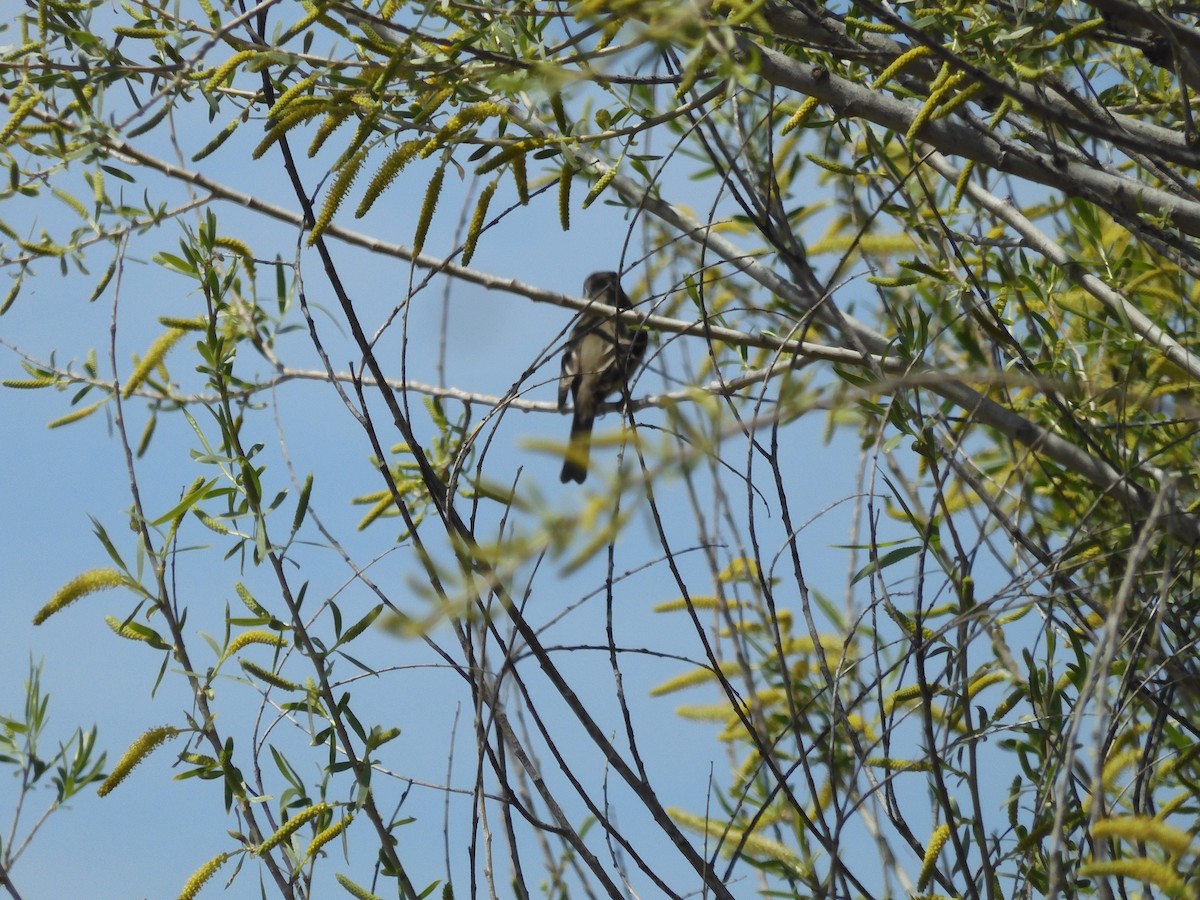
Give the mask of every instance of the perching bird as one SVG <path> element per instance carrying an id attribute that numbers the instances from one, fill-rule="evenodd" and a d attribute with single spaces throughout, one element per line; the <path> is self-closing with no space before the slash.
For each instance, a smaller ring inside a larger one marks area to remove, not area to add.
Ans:
<path id="1" fill-rule="evenodd" d="M 570 440 L 561 475 L 561 481 L 583 483 L 587 475 L 591 436 L 597 409 L 607 396 L 615 392 L 627 393 L 627 384 L 645 352 L 648 334 L 643 330 L 633 328 L 622 320 L 584 310 L 569 338 L 563 356 L 559 390 L 559 409 L 565 411 L 568 392 L 573 400 L 573 416 Z M 621 287 L 618 272 L 603 271 L 590 274 L 584 282 L 584 295 L 590 300 L 623 310 L 633 308 L 630 299 Z"/>

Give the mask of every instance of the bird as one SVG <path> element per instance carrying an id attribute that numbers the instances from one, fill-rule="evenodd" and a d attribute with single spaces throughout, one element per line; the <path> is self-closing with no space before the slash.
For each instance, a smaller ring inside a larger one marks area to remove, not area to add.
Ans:
<path id="1" fill-rule="evenodd" d="M 566 412 L 568 395 L 572 398 L 573 416 L 569 443 L 560 478 L 562 482 L 583 483 L 587 475 L 592 431 L 598 408 L 607 396 L 619 391 L 627 395 L 629 381 L 645 353 L 647 338 L 646 330 L 633 327 L 621 319 L 591 312 L 590 307 L 582 312 L 567 341 L 563 354 L 558 403 L 560 412 Z M 622 288 L 619 274 L 612 271 L 598 271 L 585 278 L 583 294 L 590 300 L 623 310 L 632 308 L 631 300 Z"/>

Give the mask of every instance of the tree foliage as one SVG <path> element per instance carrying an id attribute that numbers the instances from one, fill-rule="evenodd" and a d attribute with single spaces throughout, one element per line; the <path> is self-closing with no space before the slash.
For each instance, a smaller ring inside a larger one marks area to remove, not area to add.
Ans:
<path id="1" fill-rule="evenodd" d="M 129 521 L 95 521 L 104 567 L 70 572 L 36 617 L 45 629 L 100 603 L 125 652 L 156 654 L 161 681 L 185 683 L 191 709 L 145 734 L 114 767 L 101 791 L 124 790 L 142 760 L 173 753 L 181 777 L 211 781 L 231 820 L 229 847 L 178 880 L 190 898 L 219 870 L 294 898 L 334 882 L 355 896 L 493 895 L 650 896 L 1113 896 L 1144 890 L 1191 896 L 1200 728 L 1195 653 L 1197 300 L 1200 142 L 1189 99 L 1200 86 L 1200 25 L 1191 9 L 1114 0 L 1046 5 L 997 3 L 518 2 L 101 3 L 36 0 L 9 24 L 2 74 L 4 314 L 19 317 L 58 270 L 84 307 L 108 305 L 112 329 L 85 334 L 65 320 L 50 354 L 8 335 L 9 388 L 59 391 L 51 427 L 107 416 L 127 461 Z M 586 301 L 514 276 L 502 247 L 551 245 L 532 228 L 566 230 L 586 271 L 620 267 L 653 351 L 627 402 L 612 406 L 589 487 L 558 493 L 541 465 L 562 443 L 519 439 L 549 413 L 565 326 L 540 346 L 486 333 L 493 302 L 508 321 L 567 320 Z M 680 721 L 700 720 L 728 769 L 679 794 L 669 775 L 686 753 L 656 699 L 687 690 Z M 465 711 L 442 731 L 418 711 L 435 666 Z M 441 783 L 421 783 L 404 761 L 417 744 L 451 758 Z M 466 364 L 500 357 L 506 381 L 469 385 Z M 596 229 L 622 223 L 619 259 L 595 259 Z M 414 834 L 446 830 L 444 857 L 434 862 Z M 367 270 L 389 289 L 369 299 L 354 289 Z M 284 392 L 301 395 L 312 416 L 288 417 Z"/>

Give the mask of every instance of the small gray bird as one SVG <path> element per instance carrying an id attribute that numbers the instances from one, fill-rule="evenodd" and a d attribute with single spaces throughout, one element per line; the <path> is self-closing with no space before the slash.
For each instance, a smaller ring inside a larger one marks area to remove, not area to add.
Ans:
<path id="1" fill-rule="evenodd" d="M 568 393 L 573 401 L 573 418 L 569 445 L 561 474 L 561 481 L 583 483 L 587 474 L 592 430 L 598 408 L 607 396 L 615 392 L 627 393 L 629 381 L 645 353 L 648 335 L 644 330 L 632 328 L 625 321 L 585 310 L 581 315 L 568 340 L 563 357 L 558 400 L 560 410 L 565 412 Z M 632 308 L 631 300 L 621 287 L 618 272 L 603 271 L 590 274 L 584 282 L 584 296 L 596 302 L 624 310 Z"/>

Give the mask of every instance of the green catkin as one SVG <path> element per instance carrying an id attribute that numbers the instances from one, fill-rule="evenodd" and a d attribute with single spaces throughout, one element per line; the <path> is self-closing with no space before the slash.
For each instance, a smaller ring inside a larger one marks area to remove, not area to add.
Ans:
<path id="1" fill-rule="evenodd" d="M 489 205 L 498 183 L 493 181 L 484 187 L 477 203 L 469 226 L 462 256 L 462 265 L 468 265 L 474 253 L 479 236 L 484 226 Z"/>
<path id="2" fill-rule="evenodd" d="M 510 167 L 510 170 L 513 176 L 519 201 L 523 205 L 527 205 L 529 201 L 527 172 L 526 165 L 526 155 L 522 153 L 513 157 Z"/>
<path id="3" fill-rule="evenodd" d="M 307 152 L 309 158 L 315 157 L 328 138 L 349 118 L 354 108 L 348 105 L 330 112 L 318 127 L 317 131 Z"/>
<path id="4" fill-rule="evenodd" d="M 133 39 L 146 39 L 155 40 L 165 38 L 175 33 L 166 29 L 146 27 L 142 28 L 123 26 L 117 26 L 112 29 L 115 34 Z"/>
<path id="5" fill-rule="evenodd" d="M 833 173 L 849 177 L 854 177 L 859 173 L 853 167 L 830 160 L 812 153 L 806 153 L 805 157 L 810 161 L 822 168 Z"/>
<path id="6" fill-rule="evenodd" d="M 71 412 L 48 423 L 47 427 L 51 429 L 55 429 L 81 420 L 91 415 L 103 406 L 108 402 L 108 397 L 84 408 L 78 409 Z"/>
<path id="7" fill-rule="evenodd" d="M 559 186 L 559 203 L 558 203 L 561 227 L 564 231 L 568 231 L 570 227 L 570 186 L 573 172 L 569 165 L 564 164 L 560 175 Z"/>
<path id="8" fill-rule="evenodd" d="M 18 295 L 22 285 L 22 281 L 17 279 L 2 302 L 0 300 L 0 315 L 4 315 L 10 309 Z"/>
<path id="9" fill-rule="evenodd" d="M 567 120 L 563 103 L 561 93 L 556 91 L 550 97 L 550 103 L 555 120 L 560 132 L 566 134 L 569 130 L 569 125 Z"/>
<path id="10" fill-rule="evenodd" d="M 232 136 L 242 122 L 240 114 L 232 119 L 224 128 L 191 158 L 192 162 L 198 162 L 206 158 L 222 146 L 228 138 Z"/>
<path id="11" fill-rule="evenodd" d="M 414 253 L 421 254 L 441 190 L 446 166 L 440 166 L 435 172 L 428 186 L 420 212 L 414 239 Z"/>
<path id="12" fill-rule="evenodd" d="M 54 386 L 57 382 L 55 378 L 48 378 L 20 379 L 5 379 L 0 382 L 4 387 L 21 390 L 28 390 L 39 389 Z"/>
<path id="13" fill-rule="evenodd" d="M 301 686 L 278 675 L 248 660 L 239 660 L 239 664 L 246 673 L 259 680 L 271 686 L 287 691 L 301 690 Z"/>

